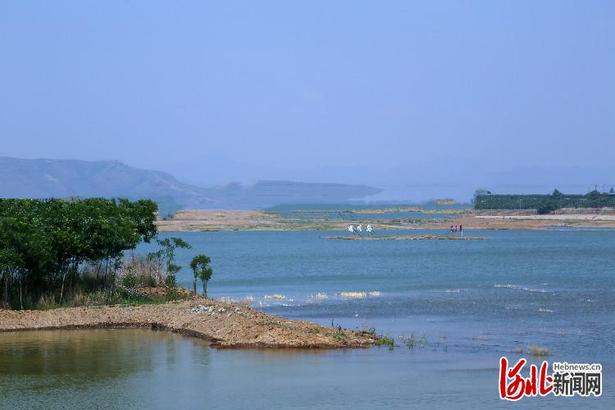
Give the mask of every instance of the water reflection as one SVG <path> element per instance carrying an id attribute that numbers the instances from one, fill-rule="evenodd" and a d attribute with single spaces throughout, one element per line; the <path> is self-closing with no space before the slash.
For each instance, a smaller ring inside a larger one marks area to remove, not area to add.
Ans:
<path id="1" fill-rule="evenodd" d="M 62 330 L 0 333 L 0 408 L 75 407 L 85 398 L 90 405 L 104 399 L 105 407 L 130 407 L 156 396 L 147 392 L 178 374 L 178 369 L 185 367 L 207 368 L 210 352 L 206 343 L 198 339 L 188 338 L 164 332 L 136 329 L 117 330 L 108 329 L 104 330 Z"/>
<path id="2" fill-rule="evenodd" d="M 74 330 L 10 333 L 0 334 L 0 409 L 133 408 L 162 409 L 177 408 L 270 409 L 275 408 L 366 409 L 381 408 L 400 409 L 434 407 L 492 409 L 502 406 L 496 389 L 498 355 L 489 354 L 463 354 L 428 350 L 412 351 L 400 348 L 391 351 L 377 348 L 369 349 L 321 351 L 291 350 L 210 350 L 204 341 L 163 332 L 144 330 Z M 604 397 L 591 403 L 600 408 L 612 408 L 612 378 L 605 378 Z M 526 401 L 521 408 L 536 408 L 536 401 Z M 575 408 L 579 401 L 566 401 L 562 407 Z M 546 400 L 540 402 L 546 407 L 555 403 Z"/>

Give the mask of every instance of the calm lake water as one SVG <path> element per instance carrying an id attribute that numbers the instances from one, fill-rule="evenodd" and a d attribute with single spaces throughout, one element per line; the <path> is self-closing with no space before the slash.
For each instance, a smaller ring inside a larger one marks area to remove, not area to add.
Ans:
<path id="1" fill-rule="evenodd" d="M 385 348 L 349 351 L 312 352 L 282 351 L 221 351 L 210 349 L 201 341 L 165 333 L 140 330 L 49 331 L 0 334 L 0 408 L 60 408 L 65 407 L 132 408 L 417 408 L 434 407 L 457 408 L 615 408 L 615 231 L 486 231 L 466 233 L 486 237 L 485 241 L 335 241 L 323 239 L 338 232 L 232 232 L 175 234 L 191 242 L 195 249 L 179 253 L 179 260 L 185 267 L 193 254 L 204 252 L 212 257 L 215 274 L 209 288 L 212 296 L 246 301 L 267 312 L 353 328 L 373 328 L 394 338 L 399 346 L 392 351 Z M 515 350 L 535 344 L 550 348 L 550 361 L 599 362 L 603 365 L 603 397 L 587 399 L 541 398 L 524 399 L 518 403 L 504 403 L 498 399 L 498 359 L 502 354 L 516 360 Z M 182 285 L 191 286 L 190 272 L 185 269 L 178 275 Z M 410 349 L 402 339 L 412 336 L 416 343 Z"/>

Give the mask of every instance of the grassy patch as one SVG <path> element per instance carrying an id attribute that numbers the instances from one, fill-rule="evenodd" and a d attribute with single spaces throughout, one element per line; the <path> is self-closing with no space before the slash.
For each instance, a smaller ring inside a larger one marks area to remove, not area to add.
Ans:
<path id="1" fill-rule="evenodd" d="M 379 337 L 378 335 L 375 344 L 377 346 L 385 346 L 389 347 L 389 350 L 393 350 L 395 346 L 395 343 L 393 339 L 389 337 L 384 335 L 380 335 Z"/>
<path id="2" fill-rule="evenodd" d="M 395 346 L 395 343 L 393 339 L 387 336 L 377 334 L 377 333 L 375 328 L 365 329 L 360 331 L 359 333 L 365 336 L 369 336 L 375 338 L 375 346 L 388 346 L 390 350 L 393 350 Z"/>
<path id="3" fill-rule="evenodd" d="M 166 288 L 162 287 L 154 288 L 127 288 L 122 286 L 117 288 L 113 291 L 100 291 L 86 292 L 80 291 L 74 292 L 66 296 L 63 303 L 57 303 L 52 295 L 43 295 L 35 306 L 33 306 L 34 309 L 45 310 L 63 307 L 95 306 L 114 305 L 128 305 L 161 304 L 178 300 L 183 300 L 191 296 L 190 292 L 179 288 Z"/>
<path id="4" fill-rule="evenodd" d="M 341 342 L 346 342 L 347 340 L 348 339 L 346 334 L 341 330 L 336 330 L 333 336 L 336 341 Z"/>
<path id="5" fill-rule="evenodd" d="M 535 345 L 530 345 L 527 350 L 527 354 L 538 357 L 545 357 L 551 355 L 550 351 L 547 347 Z"/>

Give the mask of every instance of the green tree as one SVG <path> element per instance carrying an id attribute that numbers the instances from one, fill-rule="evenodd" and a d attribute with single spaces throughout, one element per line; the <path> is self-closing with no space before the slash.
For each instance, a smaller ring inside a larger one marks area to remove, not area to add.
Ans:
<path id="1" fill-rule="evenodd" d="M 187 249 L 191 249 L 192 247 L 189 243 L 178 237 L 171 237 L 157 241 L 161 248 L 159 251 L 153 253 L 154 256 L 159 258 L 159 260 L 165 260 L 166 264 L 165 268 L 166 272 L 165 284 L 169 287 L 174 287 L 176 283 L 176 274 L 181 270 L 181 266 L 175 264 L 175 252 L 177 248 Z"/>
<path id="2" fill-rule="evenodd" d="M 115 282 L 115 272 L 125 250 L 133 249 L 142 241 L 149 241 L 156 233 L 155 221 L 157 206 L 152 200 L 132 201 L 94 198 L 64 200 L 56 199 L 43 200 L 25 199 L 0 199 L 0 276 L 3 286 L 3 304 L 22 307 L 35 305 L 43 296 L 52 298 L 56 302 L 63 303 L 65 294 L 78 290 L 80 277 L 86 265 L 105 265 L 104 280 L 97 282 L 98 289 L 105 287 L 112 289 Z"/>
<path id="3" fill-rule="evenodd" d="M 211 278 L 213 274 L 213 271 L 210 265 L 211 260 L 207 255 L 201 254 L 194 257 L 191 262 L 190 266 L 193 271 L 193 292 L 196 296 L 196 284 L 197 278 L 201 280 L 203 284 L 203 296 L 207 299 L 207 290 L 208 282 Z"/>
<path id="4" fill-rule="evenodd" d="M 10 307 L 9 298 L 9 288 L 12 280 L 16 275 L 23 262 L 19 253 L 15 249 L 3 247 L 0 251 L 0 271 L 2 274 L 3 293 L 2 302 L 2 307 L 6 308 Z"/>

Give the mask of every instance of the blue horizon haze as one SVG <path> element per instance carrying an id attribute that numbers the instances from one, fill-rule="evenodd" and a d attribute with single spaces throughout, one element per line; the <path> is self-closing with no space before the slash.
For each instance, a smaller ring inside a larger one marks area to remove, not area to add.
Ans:
<path id="1" fill-rule="evenodd" d="M 50 2 L 28 1 L 0 3 L 0 137 L 0 155 L 28 158 L 70 158 L 88 160 L 119 160 L 133 166 L 170 172 L 183 181 L 206 186 L 271 179 L 367 184 L 385 188 L 384 199 L 419 199 L 448 195 L 467 200 L 476 188 L 510 191 L 545 192 L 557 187 L 564 191 L 584 192 L 595 185 L 611 187 L 615 168 L 609 163 L 615 137 L 615 52 L 615 4 L 607 1 L 577 2 L 545 1 L 393 2 L 256 2 L 64 1 Z"/>

